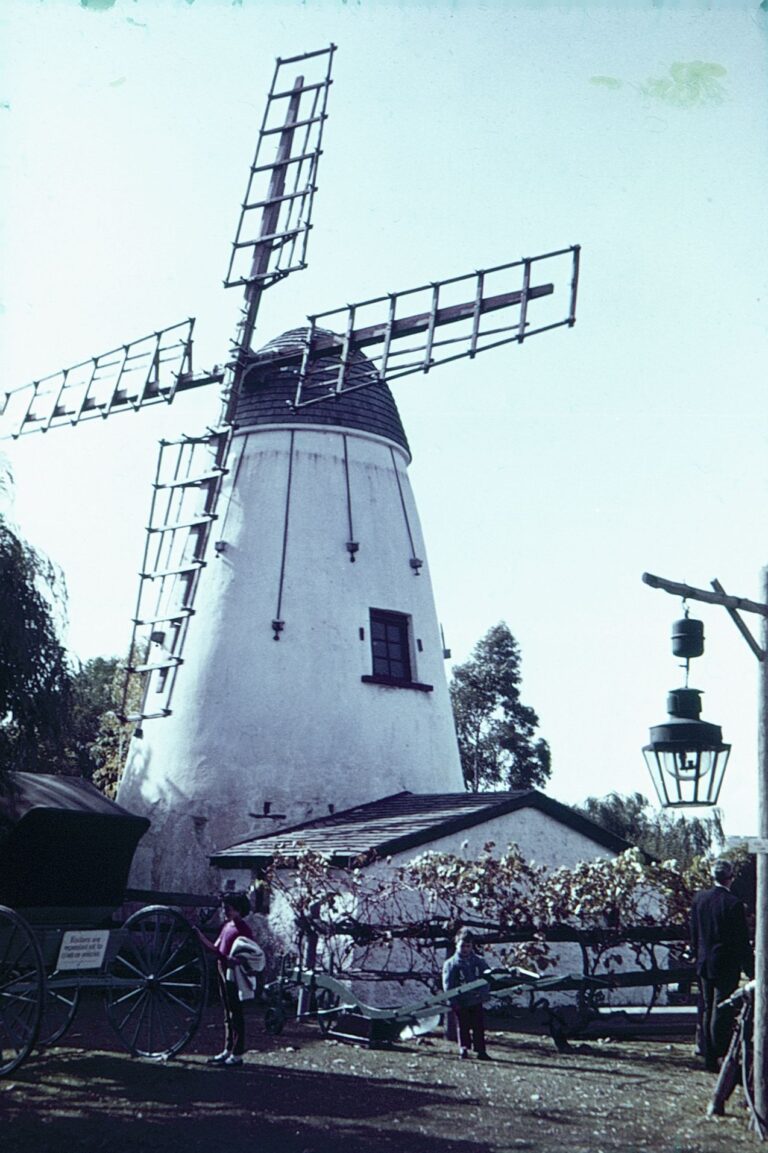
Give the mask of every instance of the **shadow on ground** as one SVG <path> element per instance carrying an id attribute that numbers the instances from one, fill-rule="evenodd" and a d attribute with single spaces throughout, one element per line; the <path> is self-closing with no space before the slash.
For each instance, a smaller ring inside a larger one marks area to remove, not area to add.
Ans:
<path id="1" fill-rule="evenodd" d="M 153 1065 L 105 1053 L 71 1056 L 61 1053 L 42 1057 L 22 1070 L 0 1093 L 3 1117 L 9 1124 L 3 1135 L 3 1153 L 67 1153 L 83 1149 L 175 1153 L 241 1153 L 347 1153 L 380 1153 L 403 1149 L 405 1137 L 418 1135 L 418 1153 L 486 1153 L 488 1146 L 472 1140 L 419 1133 L 419 1112 L 456 1104 L 444 1089 L 394 1079 L 371 1082 L 341 1073 L 244 1066 L 236 1070 L 203 1068 L 190 1061 Z M 69 1085 L 66 1104 L 58 1107 L 52 1102 L 49 1084 L 63 1081 Z M 23 1090 L 23 1107 L 15 1108 L 13 1098 Z M 464 1099 L 468 1108 L 481 1103 Z"/>

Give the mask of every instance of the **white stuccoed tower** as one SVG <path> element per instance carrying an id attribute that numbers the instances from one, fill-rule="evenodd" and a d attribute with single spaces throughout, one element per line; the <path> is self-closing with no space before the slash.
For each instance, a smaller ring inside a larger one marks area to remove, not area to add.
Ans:
<path id="1" fill-rule="evenodd" d="M 444 669 L 443 648 L 419 521 L 407 473 L 410 452 L 392 395 L 383 382 L 292 412 L 298 368 L 259 366 L 265 355 L 300 347 L 305 332 L 287 333 L 256 356 L 244 376 L 214 534 L 216 548 L 200 578 L 193 622 L 170 716 L 146 720 L 131 746 L 117 800 L 131 811 L 151 816 L 152 826 L 137 852 L 132 881 L 138 887 L 206 892 L 216 880 L 207 855 L 235 841 L 405 789 L 415 792 L 462 791 L 463 781 Z M 266 805 L 282 820 L 258 820 Z M 366 358 L 358 352 L 356 371 L 366 373 Z M 321 389 L 325 360 L 317 363 Z"/>

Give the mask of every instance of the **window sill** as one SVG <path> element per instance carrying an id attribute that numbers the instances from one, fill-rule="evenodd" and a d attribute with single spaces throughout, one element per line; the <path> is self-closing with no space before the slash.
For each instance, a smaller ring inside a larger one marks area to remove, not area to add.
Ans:
<path id="1" fill-rule="evenodd" d="M 397 679 L 380 675 L 363 675 L 360 680 L 365 683 L 381 685 L 395 688 L 416 690 L 422 692 L 433 692 L 433 686 L 428 684 Z"/>

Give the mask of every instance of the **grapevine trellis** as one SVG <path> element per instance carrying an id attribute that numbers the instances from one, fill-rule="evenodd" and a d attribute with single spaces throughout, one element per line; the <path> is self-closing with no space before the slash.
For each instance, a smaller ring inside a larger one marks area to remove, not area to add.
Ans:
<path id="1" fill-rule="evenodd" d="M 266 1027 L 279 1028 L 293 997 L 298 996 L 296 1012 L 300 1019 L 316 1015 L 321 1027 L 335 1035 L 373 1041 L 410 1014 L 415 1019 L 446 1010 L 445 995 L 440 992 L 441 968 L 459 926 L 471 928 L 493 971 L 485 993 L 500 1013 L 519 1020 L 521 1011 L 535 1029 L 547 1029 L 558 1048 L 567 1049 L 569 1037 L 584 1035 L 598 1018 L 620 1005 L 641 1001 L 648 1019 L 664 991 L 674 985 L 684 1002 L 696 978 L 689 951 L 688 924 L 692 896 L 708 883 L 711 861 L 702 857 L 683 870 L 674 861 L 656 862 L 634 848 L 610 860 L 600 859 L 552 869 L 527 862 L 515 845 L 497 857 L 490 842 L 477 859 L 430 851 L 401 866 L 369 854 L 340 868 L 327 857 L 293 844 L 286 855 L 275 859 L 256 883 L 268 889 L 284 926 L 292 925 L 279 979 L 272 985 Z"/>
<path id="2" fill-rule="evenodd" d="M 558 946 L 577 946 L 580 957 L 575 983 L 587 1000 L 599 1001 L 603 990 L 645 986 L 652 988 L 651 1006 L 662 986 L 691 980 L 693 973 L 687 956 L 689 907 L 694 893 L 707 884 L 708 863 L 703 859 L 683 871 L 673 862 L 652 862 L 635 848 L 612 860 L 597 860 L 555 869 L 529 864 L 514 845 L 498 857 L 490 844 L 477 860 L 431 852 L 397 867 L 369 856 L 341 870 L 320 854 L 300 849 L 274 861 L 263 881 L 285 902 L 296 926 L 293 947 L 299 956 L 347 979 L 365 982 L 419 982 L 433 993 L 438 986 L 441 967 L 458 926 L 471 927 L 481 948 L 488 949 L 497 963 L 543 974 L 561 965 Z"/>

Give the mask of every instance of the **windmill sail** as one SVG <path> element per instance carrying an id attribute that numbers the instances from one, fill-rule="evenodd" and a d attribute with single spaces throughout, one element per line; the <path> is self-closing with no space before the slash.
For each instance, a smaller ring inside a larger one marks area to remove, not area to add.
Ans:
<path id="1" fill-rule="evenodd" d="M 306 267 L 306 252 L 335 45 L 322 50 L 277 60 L 234 242 L 225 287 L 244 286 L 244 302 L 231 357 L 222 377 L 222 408 L 217 429 L 201 437 L 161 443 L 148 526 L 129 661 L 123 691 L 123 714 L 134 720 L 166 716 L 171 713 L 171 699 L 195 602 L 200 573 L 207 562 L 207 552 L 233 431 L 233 420 L 263 291 L 296 270 Z M 144 683 L 140 712 L 128 714 L 127 704 L 133 675 L 139 673 Z"/>
<path id="2" fill-rule="evenodd" d="M 127 720 L 167 716 L 189 621 L 194 612 L 194 599 L 201 570 L 204 566 L 209 538 L 216 516 L 216 507 L 231 436 L 231 427 L 212 431 L 200 437 L 184 437 L 177 441 L 161 441 L 155 478 L 128 665 L 123 690 L 122 715 Z M 140 713 L 130 713 L 127 705 L 132 676 L 142 674 L 143 686 L 142 703 Z"/>
<path id="3" fill-rule="evenodd" d="M 342 393 L 371 386 L 370 371 L 361 379 L 355 369 L 354 349 L 365 349 L 367 360 L 378 369 L 373 379 L 390 382 L 412 373 L 429 371 L 435 366 L 514 342 L 520 343 L 534 335 L 559 327 L 574 326 L 580 250 L 577 246 L 380 297 L 310 316 L 294 404 L 297 409 Z M 566 273 L 557 284 L 551 282 L 533 283 L 533 275 L 545 261 L 553 272 Z M 316 360 L 323 360 L 324 370 L 318 373 Z M 270 358 L 277 363 L 281 354 L 273 353 Z M 311 386 L 307 383 L 312 365 Z"/>
<path id="4" fill-rule="evenodd" d="M 322 50 L 277 60 L 224 286 L 245 285 L 246 300 L 235 344 L 235 352 L 250 345 L 262 290 L 296 270 L 306 267 L 306 250 L 323 134 L 335 44 Z M 192 318 L 5 393 L 0 400 L 0 440 L 78 423 L 91 417 L 105 418 L 119 411 L 134 411 L 153 403 L 171 403 L 178 392 L 213 382 L 224 382 L 225 402 L 223 417 L 239 386 L 236 356 L 226 375 L 216 372 L 195 377 L 192 372 L 192 334 L 194 322 Z M 301 66 L 303 74 L 288 79 Z"/>
<path id="5" fill-rule="evenodd" d="M 330 45 L 327 49 L 278 60 L 269 94 L 225 281 L 226 288 L 256 282 L 263 288 L 306 265 L 306 251 L 327 104 L 335 45 Z M 305 72 L 291 80 L 286 78 L 300 64 Z"/>
<path id="6" fill-rule="evenodd" d="M 179 391 L 221 380 L 221 375 L 207 373 L 195 378 L 192 372 L 192 336 L 195 319 L 191 319 L 151 334 L 6 393 L 0 411 L 0 439 L 16 438 L 23 434 L 77 424 L 84 420 L 97 417 L 106 418 L 118 412 L 135 411 L 148 405 L 172 402 Z"/>

